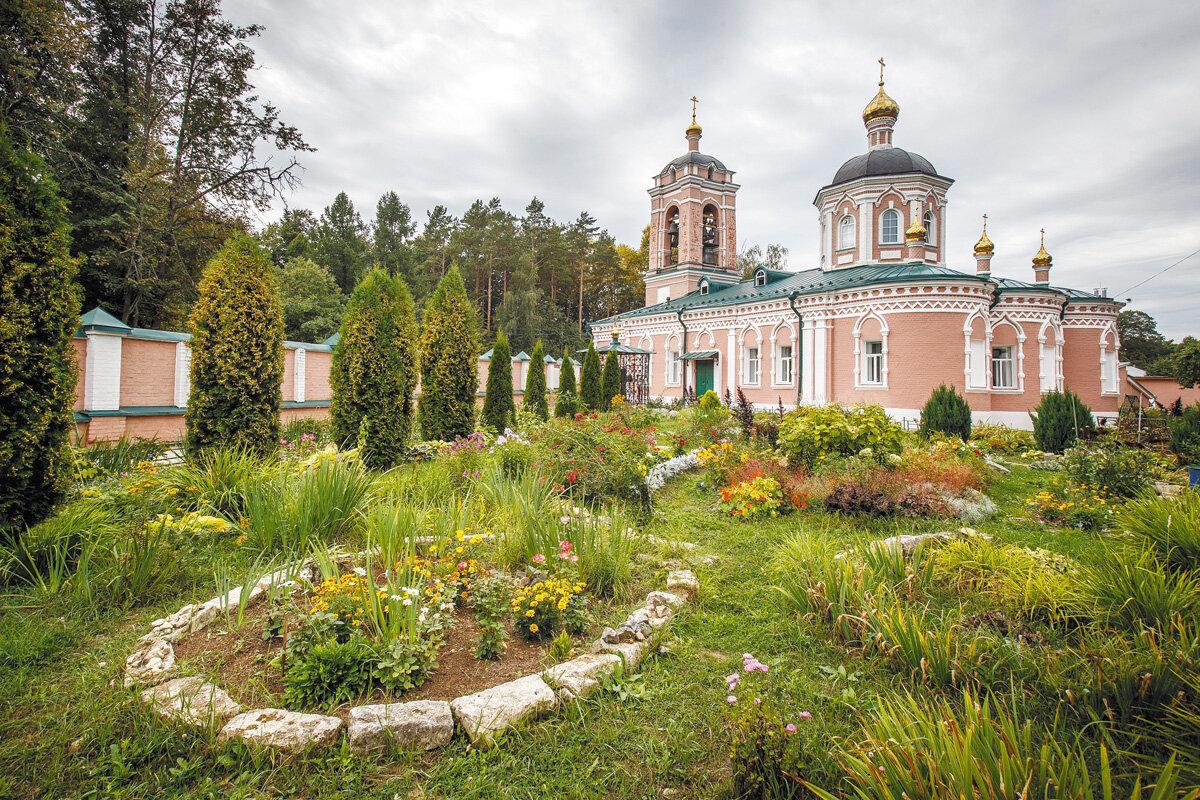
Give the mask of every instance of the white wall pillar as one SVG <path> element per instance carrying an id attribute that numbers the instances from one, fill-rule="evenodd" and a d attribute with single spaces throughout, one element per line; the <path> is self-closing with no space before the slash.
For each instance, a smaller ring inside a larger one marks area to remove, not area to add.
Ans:
<path id="1" fill-rule="evenodd" d="M 191 357 L 190 348 L 186 342 L 181 341 L 176 343 L 174 382 L 174 405 L 179 408 L 187 408 L 190 392 L 190 363 Z"/>
<path id="2" fill-rule="evenodd" d="M 120 406 L 120 395 L 122 348 L 122 337 L 89 330 L 86 334 L 87 347 L 86 352 L 84 411 L 97 411 L 118 410 Z"/>
<path id="3" fill-rule="evenodd" d="M 813 403 L 822 404 L 829 402 L 828 393 L 828 372 L 827 368 L 828 350 L 828 338 L 827 331 L 828 323 L 824 320 L 815 322 L 813 334 L 813 352 L 814 356 L 813 385 Z"/>
<path id="4" fill-rule="evenodd" d="M 858 204 L 858 228 L 859 232 L 858 245 L 858 261 L 867 262 L 871 256 L 873 208 L 873 203 L 869 201 L 863 201 Z"/>
<path id="5" fill-rule="evenodd" d="M 731 388 L 737 385 L 736 360 L 737 345 L 736 340 L 737 339 L 735 331 L 732 328 L 727 331 L 727 361 L 726 365 L 727 385 Z"/>
<path id="6" fill-rule="evenodd" d="M 293 401 L 300 403 L 305 402 L 306 396 L 306 351 L 303 349 L 298 349 L 294 351 L 293 373 Z"/>

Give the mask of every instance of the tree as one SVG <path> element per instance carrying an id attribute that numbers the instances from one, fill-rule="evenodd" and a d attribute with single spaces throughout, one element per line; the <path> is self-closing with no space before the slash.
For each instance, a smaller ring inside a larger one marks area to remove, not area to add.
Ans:
<path id="1" fill-rule="evenodd" d="M 357 283 L 365 262 L 367 247 L 366 228 L 346 192 L 339 192 L 332 204 L 324 209 L 313 234 L 312 259 L 328 268 L 335 278 L 343 293 L 349 294 Z"/>
<path id="2" fill-rule="evenodd" d="M 333 393 L 331 408 L 333 436 L 338 443 L 359 445 L 364 464 L 374 469 L 388 469 L 402 460 L 412 425 L 412 396 L 416 381 L 416 323 L 412 298 L 402 279 L 375 268 L 356 287 L 350 299 L 340 331 L 340 339 L 334 351 L 330 376 Z"/>
<path id="3" fill-rule="evenodd" d="M 948 436 L 961 438 L 964 442 L 969 439 L 971 427 L 971 410 L 965 399 L 955 391 L 954 387 L 942 384 L 934 390 L 922 410 L 919 432 L 922 437 L 928 437 L 933 431 Z"/>
<path id="4" fill-rule="evenodd" d="M 516 408 L 513 397 L 512 361 L 508 340 L 504 332 L 500 331 L 497 336 L 489 366 L 481 421 L 492 428 L 498 433 L 503 433 L 506 428 L 515 427 Z"/>
<path id="5" fill-rule="evenodd" d="M 73 425 L 71 410 L 75 395 L 76 371 L 72 339 L 79 323 L 79 300 L 72 281 L 78 262 L 69 255 L 69 231 L 66 208 L 44 163 L 36 155 L 15 148 L 4 125 L 0 121 L 0 539 L 15 538 L 15 531 L 44 519 L 68 489 L 72 473 L 70 441 Z"/>
<path id="6" fill-rule="evenodd" d="M 411 249 L 409 243 L 415 231 L 415 225 L 412 221 L 409 207 L 401 201 L 395 191 L 389 191 L 382 196 L 377 203 L 375 220 L 373 227 L 373 257 L 377 265 L 391 275 L 400 275 L 408 284 L 414 281 Z"/>
<path id="7" fill-rule="evenodd" d="M 757 266 L 762 266 L 772 270 L 787 270 L 789 250 L 785 245 L 777 243 L 768 244 L 765 255 L 760 246 L 754 245 L 744 249 L 737 257 L 737 264 L 744 280 L 750 278 L 753 271 Z"/>
<path id="8" fill-rule="evenodd" d="M 1078 439 L 1081 432 L 1094 430 L 1094 423 L 1091 411 L 1074 392 L 1067 389 L 1062 392 L 1054 391 L 1043 394 L 1039 404 L 1030 415 L 1032 419 L 1034 437 L 1039 449 L 1048 452 L 1060 453 Z"/>
<path id="9" fill-rule="evenodd" d="M 1145 370 L 1156 360 L 1172 356 L 1175 346 L 1158 332 L 1154 318 L 1142 311 L 1125 310 L 1119 313 L 1117 321 L 1117 332 L 1121 345 L 1119 358 Z"/>
<path id="10" fill-rule="evenodd" d="M 593 342 L 589 342 L 589 346 L 584 358 L 580 380 L 580 386 L 579 399 L 583 406 L 590 410 L 600 410 L 602 403 L 601 366 L 598 353 Z"/>
<path id="11" fill-rule="evenodd" d="M 546 391 L 546 370 L 545 355 L 542 341 L 539 337 L 533 350 L 531 363 L 523 400 L 523 410 L 536 416 L 543 421 L 548 420 L 549 412 Z"/>
<path id="12" fill-rule="evenodd" d="M 256 239 L 275 265 L 282 268 L 289 259 L 300 258 L 308 258 L 311 253 L 311 240 L 316 224 L 316 219 L 309 209 L 285 209 L 281 219 L 266 226 Z"/>
<path id="13" fill-rule="evenodd" d="M 306 258 L 293 256 L 278 271 L 279 292 L 285 326 L 285 337 L 291 340 L 305 342 L 322 342 L 339 329 L 345 308 L 344 303 L 346 298 L 339 293 L 337 283 L 326 268 Z"/>
<path id="14" fill-rule="evenodd" d="M 572 360 L 569 348 L 564 348 L 560 371 L 560 378 L 555 407 L 555 417 L 570 417 L 575 414 L 578 400 L 574 364 Z"/>
<path id="15" fill-rule="evenodd" d="M 1189 337 L 1180 344 L 1177 352 L 1174 377 L 1182 388 L 1191 388 L 1200 382 L 1200 341 Z"/>
<path id="16" fill-rule="evenodd" d="M 430 297 L 425 309 L 420 349 L 421 379 L 422 390 L 417 408 L 423 435 L 428 440 L 452 440 L 459 436 L 467 436 L 474 430 L 478 351 L 476 314 L 467 297 L 461 276 L 456 266 L 451 266 Z"/>
<path id="17" fill-rule="evenodd" d="M 621 372 L 618 358 L 616 352 L 610 349 L 606 357 L 603 369 L 601 384 L 601 398 L 600 409 L 606 411 L 611 410 L 613 398 L 621 393 Z"/>
<path id="18" fill-rule="evenodd" d="M 207 265 L 200 286 L 200 296 L 191 315 L 191 392 L 185 418 L 187 423 L 186 444 L 190 455 L 215 446 L 245 447 L 264 455 L 277 448 L 284 363 L 282 314 L 270 261 L 248 235 L 231 238 Z"/>

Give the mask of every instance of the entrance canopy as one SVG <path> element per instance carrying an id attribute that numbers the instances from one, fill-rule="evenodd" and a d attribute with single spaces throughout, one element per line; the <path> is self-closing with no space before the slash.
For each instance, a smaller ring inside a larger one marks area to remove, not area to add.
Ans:
<path id="1" fill-rule="evenodd" d="M 697 351 L 684 353 L 680 357 L 681 360 L 701 360 L 716 359 L 719 355 L 719 351 L 715 350 L 709 350 L 705 351 Z"/>

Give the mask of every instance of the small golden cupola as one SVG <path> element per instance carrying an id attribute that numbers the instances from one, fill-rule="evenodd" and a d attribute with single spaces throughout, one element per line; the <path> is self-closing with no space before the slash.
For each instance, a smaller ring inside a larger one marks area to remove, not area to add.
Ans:
<path id="1" fill-rule="evenodd" d="M 1033 259 L 1033 266 L 1035 274 L 1035 283 L 1039 285 L 1049 285 L 1049 274 L 1052 264 L 1052 256 L 1045 250 L 1044 243 L 1044 227 L 1041 231 L 1041 245 L 1039 250 Z"/>
<path id="2" fill-rule="evenodd" d="M 925 241 L 927 234 L 927 230 L 923 225 L 918 211 L 911 225 L 906 231 L 905 238 L 907 242 L 916 242 Z"/>
<path id="3" fill-rule="evenodd" d="M 983 214 L 983 228 L 981 236 L 974 246 L 974 252 L 976 256 L 986 255 L 990 256 L 994 254 L 994 245 L 988 236 L 986 228 L 987 220 L 987 215 Z"/>
<path id="4" fill-rule="evenodd" d="M 698 152 L 699 148 L 699 141 L 702 134 L 702 127 L 697 123 L 696 116 L 696 105 L 698 102 L 698 98 L 694 96 L 691 99 L 693 108 L 691 124 L 685 130 L 685 135 L 688 141 L 690 152 Z"/>
<path id="5" fill-rule="evenodd" d="M 899 116 L 899 105 L 884 90 L 883 68 L 885 64 L 883 58 L 879 58 L 880 72 L 879 88 L 875 96 L 865 107 L 862 115 L 864 123 L 868 123 L 874 119 L 886 117 L 891 118 L 894 122 Z"/>

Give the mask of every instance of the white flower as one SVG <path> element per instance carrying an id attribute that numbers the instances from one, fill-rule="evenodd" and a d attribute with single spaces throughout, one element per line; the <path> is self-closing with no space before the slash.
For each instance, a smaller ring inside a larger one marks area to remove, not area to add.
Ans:
<path id="1" fill-rule="evenodd" d="M 402 604 L 407 607 L 412 605 L 412 599 L 407 597 L 402 600 Z"/>
<path id="2" fill-rule="evenodd" d="M 353 572 L 357 575 L 361 577 L 366 575 L 366 570 L 362 567 L 354 567 Z"/>

